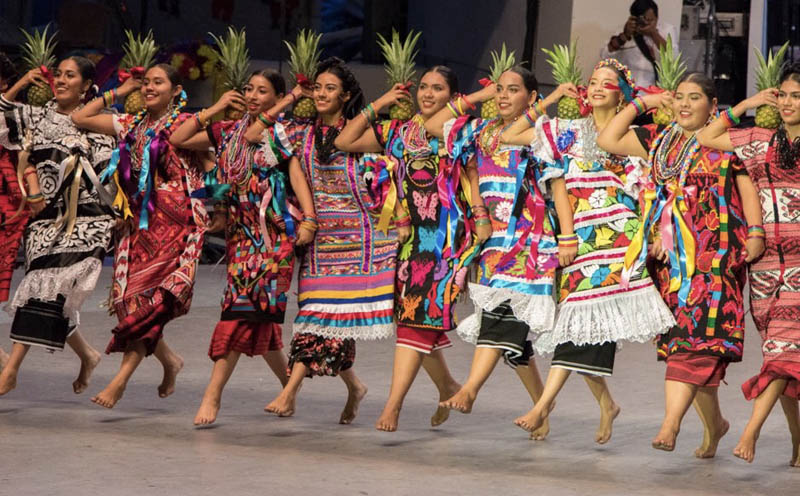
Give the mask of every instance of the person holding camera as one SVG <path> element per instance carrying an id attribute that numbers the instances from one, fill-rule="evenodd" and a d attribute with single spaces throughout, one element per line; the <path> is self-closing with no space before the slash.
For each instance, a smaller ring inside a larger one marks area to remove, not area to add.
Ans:
<path id="1" fill-rule="evenodd" d="M 643 87 L 654 85 L 656 81 L 656 63 L 659 58 L 659 49 L 665 45 L 668 36 L 672 36 L 673 48 L 677 54 L 679 34 L 675 27 L 667 23 L 659 21 L 658 14 L 658 6 L 654 0 L 635 0 L 631 5 L 629 10 L 630 14 L 621 33 L 612 36 L 601 51 L 601 59 L 614 58 L 629 67 L 635 80 Z"/>

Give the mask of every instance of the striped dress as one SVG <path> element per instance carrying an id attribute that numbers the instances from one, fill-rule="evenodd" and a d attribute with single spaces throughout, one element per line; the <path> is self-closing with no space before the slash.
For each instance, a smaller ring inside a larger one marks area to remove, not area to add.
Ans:
<path id="1" fill-rule="evenodd" d="M 322 140 L 331 144 L 337 132 L 319 123 L 303 127 L 277 123 L 273 129 L 275 148 L 286 157 L 293 155 L 298 158 L 311 189 L 319 227 L 313 242 L 307 246 L 300 265 L 298 302 L 299 312 L 295 319 L 289 366 L 298 361 L 307 365 L 309 375 L 333 375 L 352 366 L 355 355 L 355 339 L 382 339 L 393 335 L 395 259 L 397 243 L 393 230 L 387 234 L 376 230 L 377 218 L 388 183 L 379 172 L 381 163 L 375 157 L 341 152 L 330 146 L 330 157 L 320 157 L 319 151 L 326 148 Z"/>

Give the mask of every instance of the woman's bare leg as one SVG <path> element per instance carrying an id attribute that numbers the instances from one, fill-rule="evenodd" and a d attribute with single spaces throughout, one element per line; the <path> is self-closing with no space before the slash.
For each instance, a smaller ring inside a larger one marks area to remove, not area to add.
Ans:
<path id="1" fill-rule="evenodd" d="M 5 395 L 16 387 L 18 371 L 30 347 L 31 346 L 15 342 L 12 346 L 11 354 L 5 366 L 0 373 L 0 396 Z"/>
<path id="2" fill-rule="evenodd" d="M 400 412 L 404 399 L 410 388 L 419 370 L 423 360 L 422 352 L 402 346 L 396 346 L 395 350 L 392 379 L 389 396 L 382 412 L 375 425 L 376 429 L 381 431 L 392 432 L 396 431 Z"/>
<path id="3" fill-rule="evenodd" d="M 340 377 L 347 386 L 348 396 L 345 406 L 340 416 L 339 424 L 351 424 L 357 415 L 360 403 L 368 391 L 366 386 L 356 375 L 352 367 L 339 373 Z"/>
<path id="4" fill-rule="evenodd" d="M 790 465 L 794 467 L 800 467 L 800 405 L 796 398 L 781 395 L 780 398 L 782 408 L 786 417 L 791 437 L 793 451 Z"/>
<path id="5" fill-rule="evenodd" d="M 75 394 L 79 394 L 85 391 L 89 385 L 91 376 L 94 370 L 101 360 L 101 354 L 85 340 L 80 331 L 76 329 L 68 336 L 66 342 L 80 358 L 81 364 L 80 370 L 77 378 L 73 383 L 73 389 Z"/>
<path id="6" fill-rule="evenodd" d="M 214 361 L 211 377 L 206 389 L 199 408 L 194 419 L 194 425 L 207 425 L 211 424 L 215 421 L 221 405 L 221 398 L 223 390 L 233 372 L 241 354 L 235 351 L 231 351 L 224 356 Z"/>
<path id="7" fill-rule="evenodd" d="M 288 362 L 286 356 L 282 350 L 270 350 L 262 356 L 271 370 L 278 379 L 282 386 L 285 387 L 288 382 L 288 376 L 287 372 Z"/>
<path id="8" fill-rule="evenodd" d="M 665 380 L 665 416 L 660 431 L 651 443 L 653 448 L 666 451 L 674 451 L 677 436 L 680 430 L 680 426 L 683 418 L 686 412 L 693 401 L 698 389 L 696 385 L 670 380 Z"/>
<path id="9" fill-rule="evenodd" d="M 494 348 L 476 347 L 473 357 L 473 360 L 467 382 L 460 388 L 458 392 L 448 399 L 444 401 L 440 402 L 440 406 L 447 408 L 456 410 L 462 413 L 470 413 L 475 400 L 480 389 L 488 378 L 502 355 L 502 350 Z"/>
<path id="10" fill-rule="evenodd" d="M 756 443 L 763 425 L 785 388 L 787 381 L 784 379 L 777 379 L 770 382 L 763 392 L 754 400 L 752 414 L 738 443 L 733 452 L 734 456 L 738 457 L 750 463 L 753 461 L 756 451 Z"/>
<path id="11" fill-rule="evenodd" d="M 163 378 L 161 383 L 158 387 L 158 394 L 160 398 L 165 398 L 174 393 L 175 389 L 177 375 L 183 367 L 184 363 L 183 359 L 170 348 L 162 337 L 158 342 L 153 354 L 161 363 L 163 367 Z"/>
<path id="12" fill-rule="evenodd" d="M 135 371 L 145 356 L 146 349 L 144 344 L 140 342 L 134 342 L 128 346 L 123 355 L 121 366 L 118 372 L 105 389 L 92 398 L 91 401 L 106 408 L 113 408 L 123 395 L 128 382 Z"/>
<path id="13" fill-rule="evenodd" d="M 287 383 L 279 394 L 275 399 L 265 406 L 264 410 L 282 417 L 287 417 L 293 415 L 295 408 L 296 397 L 307 372 L 308 368 L 304 363 L 296 360 L 293 365 L 289 379 Z"/>
<path id="14" fill-rule="evenodd" d="M 439 395 L 439 403 L 453 396 L 461 387 L 461 386 L 452 376 L 445 360 L 444 354 L 440 348 L 424 356 L 422 362 L 422 366 L 425 370 L 437 388 Z M 449 417 L 450 409 L 437 405 L 437 409 L 431 418 L 431 426 L 435 427 L 445 422 Z"/>
<path id="15" fill-rule="evenodd" d="M 588 375 L 584 375 L 584 379 L 595 398 L 600 406 L 601 414 L 600 423 L 595 436 L 595 441 L 599 444 L 605 444 L 610 440 L 612 433 L 613 423 L 620 411 L 620 407 L 615 402 L 612 397 L 605 378 L 601 376 Z"/>
<path id="16" fill-rule="evenodd" d="M 541 395 L 539 399 L 531 410 L 524 415 L 515 419 L 514 423 L 520 427 L 530 432 L 535 432 L 543 427 L 555 403 L 555 399 L 563 386 L 571 374 L 570 370 L 559 367 L 551 367 Z"/>
<path id="17" fill-rule="evenodd" d="M 527 365 L 515 367 L 518 376 L 522 382 L 530 396 L 535 406 L 540 400 L 544 390 L 544 385 L 542 381 L 537 367 L 536 366 L 534 357 L 531 357 Z M 546 416 L 540 427 L 530 432 L 530 439 L 539 441 L 544 440 L 549 433 L 549 420 Z"/>
<path id="18" fill-rule="evenodd" d="M 4 368 L 10 357 L 9 356 L 1 347 L 0 349 L 0 372 Z"/>

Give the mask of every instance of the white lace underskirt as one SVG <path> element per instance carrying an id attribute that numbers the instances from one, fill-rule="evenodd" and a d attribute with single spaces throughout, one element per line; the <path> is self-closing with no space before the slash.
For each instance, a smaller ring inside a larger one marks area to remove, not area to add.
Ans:
<path id="1" fill-rule="evenodd" d="M 308 333 L 328 338 L 366 340 L 386 339 L 395 335 L 395 325 L 393 321 L 388 323 L 376 322 L 374 324 L 342 326 L 333 325 L 334 318 L 329 317 L 333 324 L 325 325 L 326 316 L 366 314 L 374 313 L 379 314 L 385 313 L 387 309 L 393 312 L 393 300 L 385 300 L 376 302 L 351 304 L 331 304 L 311 303 L 303 306 L 293 325 L 293 334 L 299 334 Z M 358 320 L 362 320 L 368 317 L 362 317 Z"/>
<path id="2" fill-rule="evenodd" d="M 90 257 L 70 266 L 33 270 L 25 275 L 15 293 L 13 299 L 3 308 L 13 317 L 17 308 L 26 304 L 30 298 L 34 298 L 45 301 L 55 301 L 60 293 L 65 297 L 64 314 L 70 321 L 70 325 L 76 326 L 80 323 L 79 310 L 86 299 L 94 290 L 102 268 L 102 261 L 96 258 Z"/>
<path id="3" fill-rule="evenodd" d="M 535 351 L 542 353 L 552 353 L 558 344 L 569 342 L 579 345 L 624 341 L 639 342 L 647 342 L 656 336 L 665 332 L 675 324 L 674 316 L 664 302 L 654 286 L 648 285 L 641 288 L 618 294 L 608 298 L 565 303 L 560 306 L 557 320 L 552 332 L 542 333 L 532 343 Z"/>
<path id="4" fill-rule="evenodd" d="M 526 323 L 530 328 L 529 334 L 532 341 L 538 338 L 540 334 L 549 332 L 554 325 L 556 309 L 555 301 L 551 295 L 533 295 L 518 292 L 508 288 L 495 288 L 473 283 L 469 283 L 469 293 L 476 310 L 473 314 L 461 321 L 456 330 L 459 336 L 465 341 L 475 344 L 480 332 L 482 310 L 491 311 L 507 301 L 516 318 Z"/>

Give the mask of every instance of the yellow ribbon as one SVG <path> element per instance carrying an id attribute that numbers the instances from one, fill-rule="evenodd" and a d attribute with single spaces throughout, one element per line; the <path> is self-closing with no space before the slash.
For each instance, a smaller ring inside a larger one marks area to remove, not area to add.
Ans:
<path id="1" fill-rule="evenodd" d="M 377 229 L 385 233 L 388 232 L 391 219 L 394 213 L 397 199 L 397 193 L 396 180 L 394 171 L 395 167 L 395 161 L 387 157 L 386 160 L 386 169 L 389 176 L 390 188 L 380 214 Z"/>
<path id="2" fill-rule="evenodd" d="M 654 202 L 657 198 L 656 191 L 652 189 L 646 189 L 643 193 L 643 197 L 644 205 L 642 209 L 642 215 L 639 228 L 630 243 L 624 258 L 624 266 L 627 272 L 632 268 L 637 259 L 640 255 L 643 248 L 644 240 L 648 226 L 648 220 L 652 214 L 654 206 Z M 629 282 L 623 275 L 623 287 L 626 288 Z"/>
<path id="3" fill-rule="evenodd" d="M 684 248 L 684 254 L 686 270 L 685 276 L 690 279 L 694 275 L 696 250 L 695 235 L 686 222 L 685 215 L 689 210 L 689 206 L 686 200 L 688 191 L 686 188 L 681 188 L 674 182 L 668 185 L 670 195 L 667 206 L 672 203 L 671 207 L 673 218 L 677 222 Z M 680 270 L 680 265 L 674 275 L 670 280 L 669 292 L 675 292 L 680 289 L 683 275 Z M 678 253 L 677 246 L 677 240 L 674 240 L 671 249 Z M 662 221 L 662 231 L 667 228 L 671 228 L 671 226 L 664 226 Z M 664 240 L 663 234 L 661 239 Z M 680 260 L 677 261 L 681 264 Z"/>
<path id="4" fill-rule="evenodd" d="M 112 207 L 117 211 L 122 213 L 123 220 L 133 217 L 127 197 L 124 193 L 119 181 L 119 171 L 115 171 L 113 175 L 113 179 L 116 186 L 116 195 Z"/>

